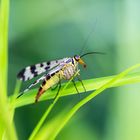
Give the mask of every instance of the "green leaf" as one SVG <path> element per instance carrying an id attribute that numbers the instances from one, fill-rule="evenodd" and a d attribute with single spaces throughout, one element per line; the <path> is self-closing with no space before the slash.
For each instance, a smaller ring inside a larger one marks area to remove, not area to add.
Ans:
<path id="1" fill-rule="evenodd" d="M 68 84 L 64 84 L 66 85 L 62 88 L 62 91 L 61 90 L 55 98 L 52 104 L 50 104 L 49 108 L 46 110 L 42 117 L 37 125 L 34 129 L 30 137 L 29 136 L 29 140 L 32 140 L 38 132 L 44 122 L 46 118 L 49 114 L 55 105 L 61 95 L 61 91 L 62 93 L 64 91 L 69 84 L 78 73 L 79 75 L 79 69 L 75 74 L 67 83 Z"/>
<path id="2" fill-rule="evenodd" d="M 93 79 L 83 80 L 84 86 L 85 86 L 87 91 L 90 91 L 98 89 L 98 88 L 115 77 L 115 76 L 116 75 L 112 76 L 97 78 Z M 136 73 L 132 73 L 127 75 L 121 79 L 120 79 L 109 87 L 109 88 L 114 87 L 120 86 L 124 85 L 129 84 L 140 82 L 140 72 L 134 72 Z M 22 107 L 22 106 L 34 103 L 35 97 L 36 94 L 38 89 L 34 89 L 32 90 L 31 90 L 21 97 L 17 99 L 16 99 L 15 103 L 15 107 Z M 67 88 L 67 90 L 63 90 L 65 91 L 61 92 L 61 96 L 66 96 L 74 94 L 77 94 L 76 90 L 75 89 L 75 88 L 72 83 L 70 83 Z M 52 99 L 54 98 L 57 91 L 57 89 L 55 90 L 49 90 L 45 93 L 44 94 L 40 100 L 42 100 L 40 101 Z M 84 91 L 83 87 L 82 87 L 80 82 L 76 82 L 76 85 L 80 93 L 84 92 Z M 63 89 L 65 85 L 65 82 L 62 86 Z"/>
<path id="3" fill-rule="evenodd" d="M 43 140 L 48 139 L 46 140 L 51 140 L 56 138 L 56 137 L 62 129 L 67 123 L 74 114 L 85 104 L 95 97 L 99 94 L 103 92 L 105 90 L 110 87 L 112 87 L 112 85 L 116 83 L 129 73 L 131 71 L 139 67 L 140 67 L 140 64 L 136 64 L 138 65 L 135 65 L 131 67 L 117 75 L 113 78 L 107 82 L 105 83 L 101 86 L 95 91 L 93 92 L 85 98 L 79 102 L 67 113 L 62 117 L 58 116 L 50 122 L 43 127 L 35 138 L 36 140 L 40 138 Z"/>
<path id="4" fill-rule="evenodd" d="M 16 140 L 17 139 L 16 134 L 13 123 L 11 123 L 11 112 L 8 110 L 10 109 L 8 100 L 7 95 L 7 77 L 8 59 L 8 28 L 9 10 L 9 0 L 1 0 L 0 3 L 0 139 Z"/>

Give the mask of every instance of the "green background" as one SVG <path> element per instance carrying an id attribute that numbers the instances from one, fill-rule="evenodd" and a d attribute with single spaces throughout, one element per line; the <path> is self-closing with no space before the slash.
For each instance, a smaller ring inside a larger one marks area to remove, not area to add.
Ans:
<path id="1" fill-rule="evenodd" d="M 140 58 L 140 15 L 139 17 L 140 9 L 140 1 L 138 0 L 93 0 L 15 0 L 11 0 L 10 3 L 9 38 L 9 52 L 8 91 L 9 95 L 13 92 L 15 85 L 17 72 L 24 67 L 35 63 L 58 59 L 79 54 L 83 49 L 83 53 L 94 51 L 106 52 L 106 55 L 91 55 L 83 58 L 87 65 L 86 69 L 80 67 L 81 71 L 80 71 L 82 79 L 86 79 L 111 75 L 116 74 L 129 67 L 139 62 Z M 131 85 L 107 90 L 103 93 L 87 104 L 75 115 L 61 132 L 57 138 L 59 140 L 116 140 L 139 140 L 140 138 L 140 88 L 138 83 L 134 85 Z M 37 104 L 30 105 L 16 109 L 15 118 L 15 124 L 17 129 L 17 133 L 20 140 L 26 140 L 32 131 L 34 127 L 51 101 L 44 101 Z M 67 106 L 72 106 L 82 98 L 84 98 L 88 93 L 82 93 L 84 94 L 64 97 L 60 99 L 50 115 L 48 119 L 52 119 L 57 113 L 61 111 Z M 31 82 L 27 82 L 22 85 L 22 90 Z M 84 44 L 88 37 L 86 45 Z"/>

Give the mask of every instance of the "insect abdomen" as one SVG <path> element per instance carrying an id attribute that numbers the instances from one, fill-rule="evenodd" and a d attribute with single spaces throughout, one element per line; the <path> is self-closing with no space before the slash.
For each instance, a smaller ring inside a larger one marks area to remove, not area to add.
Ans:
<path id="1" fill-rule="evenodd" d="M 59 72 L 58 72 L 51 76 L 47 75 L 45 80 L 43 82 L 38 91 L 38 93 L 37 93 L 35 102 L 37 102 L 40 96 L 46 91 L 50 88 L 57 84 L 62 78 L 62 74 L 60 70 Z"/>
<path id="2" fill-rule="evenodd" d="M 75 65 L 68 63 L 69 64 L 65 64 L 65 66 L 60 70 L 55 73 L 52 73 L 50 77 L 49 75 L 47 75 L 45 80 L 43 82 L 36 96 L 36 102 L 37 102 L 40 96 L 47 90 L 58 83 L 60 83 L 58 82 L 62 79 L 66 79 L 68 80 L 72 78 L 72 75 L 73 77 L 76 71 L 77 65 Z M 49 78 L 47 77 L 49 76 Z"/>

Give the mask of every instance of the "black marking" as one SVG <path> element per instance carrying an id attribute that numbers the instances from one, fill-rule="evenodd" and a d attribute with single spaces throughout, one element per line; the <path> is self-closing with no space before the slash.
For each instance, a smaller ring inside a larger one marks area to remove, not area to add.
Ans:
<path id="1" fill-rule="evenodd" d="M 50 65 L 50 61 L 49 62 L 48 60 L 47 65 Z"/>
<path id="2" fill-rule="evenodd" d="M 49 75 L 48 75 L 46 76 L 46 80 L 48 80 L 52 77 Z"/>
<path id="3" fill-rule="evenodd" d="M 36 66 L 34 65 L 33 64 L 30 68 L 32 75 L 33 73 L 33 77 L 34 77 L 38 76 L 38 72 L 34 71 L 36 70 Z M 29 76 L 28 80 L 32 79 L 30 78 Z"/>
<path id="4" fill-rule="evenodd" d="M 22 96 L 24 94 L 22 93 L 20 94 L 15 98 L 18 98 Z"/>
<path id="5" fill-rule="evenodd" d="M 43 88 L 40 86 L 39 91 L 40 92 Z"/>
<path id="6" fill-rule="evenodd" d="M 54 76 L 55 74 L 56 73 L 52 73 L 51 76 Z"/>
<path id="7" fill-rule="evenodd" d="M 74 66 L 74 61 L 72 57 L 72 63 Z"/>
<path id="8" fill-rule="evenodd" d="M 25 76 L 23 74 L 23 77 L 21 78 L 24 82 L 25 80 Z"/>
<path id="9" fill-rule="evenodd" d="M 45 79 L 42 83 L 42 85 L 43 87 L 46 83 Z"/>
<path id="10" fill-rule="evenodd" d="M 56 73 L 60 72 L 58 71 L 60 70 L 56 71 Z"/>
<path id="11" fill-rule="evenodd" d="M 74 58 L 76 61 L 79 61 L 80 57 L 81 56 L 75 55 Z"/>
<path id="12" fill-rule="evenodd" d="M 20 79 L 24 80 L 25 78 L 24 74 L 26 69 L 25 68 L 23 69 L 18 73 L 17 77 Z"/>
<path id="13" fill-rule="evenodd" d="M 36 66 L 34 64 L 32 67 L 31 65 L 31 69 L 30 67 L 32 73 L 34 74 L 35 72 Z"/>
<path id="14" fill-rule="evenodd" d="M 49 66 L 47 66 L 46 65 L 45 70 L 47 70 L 51 67 Z"/>
<path id="15" fill-rule="evenodd" d="M 36 77 L 38 74 L 39 73 L 34 70 L 36 70 L 36 66 L 34 65 L 32 65 L 30 69 L 32 74 L 35 75 L 32 77 Z M 30 78 L 29 77 L 29 79 L 30 79 Z"/>
<path id="16" fill-rule="evenodd" d="M 40 66 L 41 67 L 45 66 L 41 63 Z"/>
<path id="17" fill-rule="evenodd" d="M 34 72 L 34 77 L 38 76 L 38 73 L 36 72 Z"/>
<path id="18" fill-rule="evenodd" d="M 21 93 L 22 95 L 28 91 L 33 87 L 39 83 L 40 81 L 44 81 L 45 77 L 46 79 L 46 74 L 42 76 L 42 77 L 35 81 L 30 85 L 22 92 Z M 19 98 L 21 96 L 20 94 Z"/>

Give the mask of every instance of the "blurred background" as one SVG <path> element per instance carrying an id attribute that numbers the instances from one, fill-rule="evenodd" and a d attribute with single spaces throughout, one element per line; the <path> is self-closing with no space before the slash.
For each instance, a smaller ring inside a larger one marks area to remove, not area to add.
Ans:
<path id="1" fill-rule="evenodd" d="M 140 15 L 139 17 L 140 9 L 140 0 L 106 0 L 102 1 L 96 0 L 21 0 L 10 0 L 9 41 L 9 82 L 8 87 L 9 95 L 11 95 L 14 89 L 16 81 L 16 76 L 20 69 L 26 66 L 40 62 L 57 59 L 78 54 L 83 50 L 83 53 L 94 51 L 106 52 L 106 55 L 91 55 L 84 58 L 88 68 L 84 71 L 81 67 L 81 75 L 82 79 L 87 79 L 112 75 L 116 74 L 129 67 L 139 62 L 140 58 Z M 59 140 L 136 140 L 140 139 L 140 84 L 135 84 L 107 90 L 80 109 L 76 115 L 75 115 L 61 132 L 57 138 Z M 15 118 L 15 123 L 20 140 L 26 140 L 34 127 L 51 101 L 45 101 L 39 103 L 26 106 L 16 109 Z M 56 106 L 48 119 L 52 119 L 58 112 L 63 110 L 65 106 L 72 106 L 77 103 L 80 99 L 86 97 L 84 92 L 80 97 L 77 95 L 64 97 L 59 100 Z M 22 84 L 22 90 L 29 84 L 29 82 Z M 84 45 L 87 39 L 88 38 L 86 45 Z"/>

